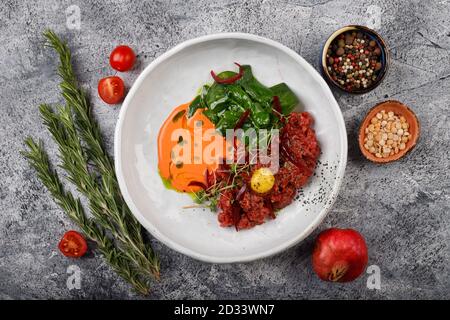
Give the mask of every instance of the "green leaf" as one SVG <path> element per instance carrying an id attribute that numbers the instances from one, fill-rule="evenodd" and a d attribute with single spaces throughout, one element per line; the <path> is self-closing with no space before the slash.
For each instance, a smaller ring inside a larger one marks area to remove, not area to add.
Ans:
<path id="1" fill-rule="evenodd" d="M 188 108 L 188 112 L 187 114 L 188 118 L 192 117 L 197 110 L 200 109 L 204 108 L 204 105 L 202 99 L 200 95 L 198 95 L 191 103 Z"/>
<path id="2" fill-rule="evenodd" d="M 240 119 L 244 111 L 238 106 L 236 106 L 222 113 L 218 122 L 216 126 L 216 130 L 218 130 L 224 137 L 226 134 L 226 130 L 229 129 L 234 129 L 236 125 Z"/>
<path id="3" fill-rule="evenodd" d="M 212 123 L 217 124 L 218 120 L 219 122 L 219 117 L 217 113 L 210 109 L 207 109 L 203 111 L 203 115 L 205 115 Z"/>
<path id="4" fill-rule="evenodd" d="M 271 87 L 270 89 L 272 92 L 273 96 L 278 96 L 280 101 L 282 113 L 286 115 L 290 114 L 295 108 L 298 105 L 299 101 L 297 97 L 293 91 L 284 83 L 280 83 L 276 85 Z"/>
<path id="5" fill-rule="evenodd" d="M 243 65 L 243 77 L 237 82 L 242 86 L 245 91 L 251 98 L 260 103 L 265 105 L 270 104 L 273 96 L 272 91 L 267 87 L 259 82 L 254 76 L 251 69 L 251 66 L 247 65 Z"/>
<path id="6" fill-rule="evenodd" d="M 243 125 L 243 129 L 256 128 L 265 128 L 269 129 L 280 125 L 278 119 L 274 114 L 272 106 L 273 96 L 279 96 L 282 112 L 286 115 L 290 113 L 299 102 L 296 96 L 285 83 L 281 83 L 270 88 L 266 87 L 255 78 L 249 65 L 242 65 L 243 75 L 239 80 L 232 84 L 220 84 L 216 82 L 210 87 L 203 101 L 207 109 L 203 112 L 215 125 L 217 130 L 224 134 L 226 130 L 234 128 L 243 112 L 250 109 L 250 117 Z M 221 78 L 228 78 L 237 74 L 231 71 L 224 71 L 217 76 Z M 198 108 L 200 101 L 198 96 L 193 103 L 193 109 Z"/>
<path id="7" fill-rule="evenodd" d="M 192 117 L 198 109 L 203 109 L 207 107 L 205 100 L 207 94 L 210 88 L 208 85 L 203 85 L 200 91 L 200 94 L 196 96 L 196 97 L 191 103 L 188 108 L 188 115 L 187 113 L 188 118 Z"/>
<path id="8" fill-rule="evenodd" d="M 263 110 L 258 110 L 260 107 L 256 104 L 255 104 L 247 93 L 238 85 L 228 85 L 226 89 L 228 93 L 229 98 L 234 101 L 237 105 L 241 106 L 244 110 L 250 109 L 253 113 L 255 113 Z"/>
<path id="9" fill-rule="evenodd" d="M 227 89 L 226 91 L 225 85 L 214 83 L 210 88 L 207 93 L 205 97 L 205 101 L 207 108 L 211 110 L 215 110 L 216 108 L 221 109 L 223 110 L 228 100 Z"/>
<path id="10" fill-rule="evenodd" d="M 237 75 L 237 73 L 232 71 L 224 71 L 218 74 L 217 75 L 218 78 L 223 79 L 227 79 Z"/>
<path id="11" fill-rule="evenodd" d="M 269 128 L 271 124 L 271 117 L 270 113 L 262 111 L 255 114 L 252 119 L 254 121 L 258 128 Z"/>

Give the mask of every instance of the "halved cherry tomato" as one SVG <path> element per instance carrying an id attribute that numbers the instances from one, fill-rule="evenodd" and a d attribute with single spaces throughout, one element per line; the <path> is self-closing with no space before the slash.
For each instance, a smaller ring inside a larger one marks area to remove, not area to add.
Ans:
<path id="1" fill-rule="evenodd" d="M 86 253 L 87 249 L 87 243 L 83 236 L 76 231 L 70 230 L 64 234 L 63 238 L 59 241 L 58 247 L 63 254 L 67 257 L 78 258 L 82 256 Z"/>
<path id="2" fill-rule="evenodd" d="M 120 77 L 116 76 L 112 76 L 103 78 L 99 81 L 98 86 L 98 91 L 99 95 L 103 101 L 109 104 L 116 104 L 122 101 L 124 97 L 125 93 L 125 86 L 123 81 Z"/>
<path id="3" fill-rule="evenodd" d="M 135 62 L 136 56 L 134 52 L 130 47 L 123 45 L 117 47 L 111 52 L 110 59 L 110 64 L 113 69 L 117 70 L 122 72 L 130 70 L 133 66 Z"/>

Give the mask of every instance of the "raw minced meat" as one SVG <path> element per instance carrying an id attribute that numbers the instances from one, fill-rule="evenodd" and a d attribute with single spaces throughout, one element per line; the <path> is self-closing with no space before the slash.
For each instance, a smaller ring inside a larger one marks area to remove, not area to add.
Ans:
<path id="1" fill-rule="evenodd" d="M 253 171 L 264 166 L 260 164 L 253 165 L 250 174 L 245 174 L 241 179 L 241 184 L 248 184 L 240 191 L 236 189 L 229 189 L 222 192 L 218 202 L 219 213 L 218 218 L 221 226 L 226 227 L 235 226 L 237 230 L 246 229 L 263 223 L 268 219 L 275 219 L 275 211 L 284 208 L 292 202 L 299 188 L 306 184 L 309 178 L 313 174 L 320 152 L 320 148 L 314 131 L 311 127 L 313 123 L 312 117 L 306 112 L 292 113 L 280 133 L 280 169 L 275 175 L 275 182 L 271 191 L 263 195 L 257 194 L 248 186 L 249 180 Z M 229 167 L 221 166 L 215 176 L 214 182 L 228 180 L 230 176 Z"/>

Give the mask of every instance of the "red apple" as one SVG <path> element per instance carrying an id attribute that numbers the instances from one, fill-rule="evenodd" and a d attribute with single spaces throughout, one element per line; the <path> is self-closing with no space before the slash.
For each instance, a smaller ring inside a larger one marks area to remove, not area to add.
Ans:
<path id="1" fill-rule="evenodd" d="M 368 253 L 366 244 L 364 239 L 360 233 L 351 229 L 345 229 L 331 228 L 320 233 L 316 240 L 312 256 L 313 269 L 320 279 L 327 281 L 338 282 L 345 282 L 352 281 L 358 277 L 365 270 L 368 260 Z"/>

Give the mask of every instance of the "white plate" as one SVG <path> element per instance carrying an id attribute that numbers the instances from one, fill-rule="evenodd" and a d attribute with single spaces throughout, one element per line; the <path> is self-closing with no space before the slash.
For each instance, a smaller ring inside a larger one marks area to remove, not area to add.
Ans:
<path id="1" fill-rule="evenodd" d="M 299 242 L 311 233 L 323 219 L 335 200 L 344 174 L 347 156 L 347 135 L 342 115 L 338 105 L 325 81 L 305 60 L 292 50 L 274 41 L 254 35 L 237 33 L 227 33 L 206 36 L 187 41 L 170 50 L 152 62 L 140 75 L 129 92 L 121 109 L 115 133 L 115 159 L 116 171 L 121 191 L 132 212 L 144 227 L 156 238 L 174 250 L 200 260 L 217 263 L 244 262 L 273 255 Z M 315 129 L 322 150 L 316 174 L 301 191 L 298 199 L 279 213 L 276 219 L 251 229 L 237 232 L 234 228 L 221 228 L 217 221 L 217 214 L 205 209 L 182 209 L 183 205 L 193 204 L 190 196 L 165 189 L 158 173 L 157 154 L 157 135 L 162 124 L 173 108 L 192 99 L 201 85 L 211 81 L 209 71 L 234 70 L 234 61 L 244 64 L 250 64 L 257 79 L 268 86 L 285 81 L 299 98 L 306 111 L 310 112 L 315 120 Z"/>

